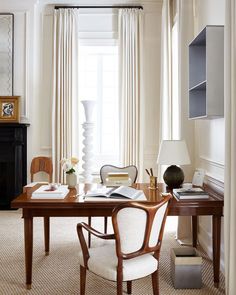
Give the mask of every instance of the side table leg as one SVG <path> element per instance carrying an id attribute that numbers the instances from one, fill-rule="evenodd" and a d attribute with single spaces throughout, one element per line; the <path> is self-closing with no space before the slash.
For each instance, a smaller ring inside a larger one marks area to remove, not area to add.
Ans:
<path id="1" fill-rule="evenodd" d="M 219 283 L 220 265 L 220 250 L 221 232 L 221 216 L 215 215 L 213 215 L 212 218 L 212 235 L 213 253 L 213 258 L 214 276 L 214 284 L 217 289 L 219 287 Z"/>
<path id="2" fill-rule="evenodd" d="M 192 243 L 193 247 L 197 248 L 195 247 L 197 247 L 197 243 L 198 229 L 198 217 L 196 216 L 192 216 Z"/>
<path id="3" fill-rule="evenodd" d="M 49 246 L 50 242 L 49 244 L 50 236 L 50 218 L 48 217 L 44 217 L 44 232 L 45 248 L 45 255 L 49 255 Z"/>
<path id="4" fill-rule="evenodd" d="M 26 285 L 27 289 L 31 289 L 32 279 L 32 264 L 33 246 L 33 218 L 31 217 L 24 217 L 24 229 L 25 247 L 25 258 L 26 276 Z"/>

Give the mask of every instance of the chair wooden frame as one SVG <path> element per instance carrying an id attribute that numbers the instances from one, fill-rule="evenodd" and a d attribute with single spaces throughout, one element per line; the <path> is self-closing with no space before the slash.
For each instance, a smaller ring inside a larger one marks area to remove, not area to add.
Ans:
<path id="1" fill-rule="evenodd" d="M 81 223 L 77 224 L 77 231 L 81 246 L 83 255 L 84 266 L 80 266 L 80 295 L 85 295 L 86 275 L 86 271 L 89 270 L 88 265 L 89 256 L 89 252 L 87 244 L 83 232 L 83 228 L 91 234 L 99 238 L 106 240 L 111 239 L 115 240 L 116 246 L 116 252 L 118 260 L 117 271 L 117 295 L 122 295 L 123 291 L 122 285 L 123 279 L 123 260 L 130 259 L 137 257 L 141 255 L 153 252 L 153 256 L 158 260 L 159 260 L 162 241 L 164 230 L 165 223 L 168 212 L 168 205 L 165 212 L 162 222 L 157 243 L 154 247 L 149 247 L 149 242 L 152 226 L 156 212 L 161 207 L 170 200 L 171 196 L 169 195 L 164 197 L 162 201 L 155 205 L 147 204 L 145 203 L 131 202 L 119 205 L 113 210 L 112 215 L 112 221 L 114 230 L 114 234 L 104 234 L 94 229 L 85 223 Z M 121 244 L 118 226 L 117 221 L 117 215 L 120 210 L 127 207 L 137 208 L 141 209 L 145 211 L 147 215 L 147 219 L 145 233 L 145 238 L 142 245 L 140 249 L 134 252 L 126 254 L 122 253 L 121 248 Z M 156 271 L 152 273 L 152 279 L 153 295 L 159 295 L 159 278 L 158 274 L 159 268 L 159 264 Z M 127 293 L 131 295 L 132 289 L 132 281 L 127 281 Z"/>
<path id="2" fill-rule="evenodd" d="M 50 157 L 39 156 L 32 159 L 30 170 L 31 176 L 31 182 L 33 182 L 33 178 L 34 174 L 38 173 L 39 172 L 44 172 L 48 174 L 49 178 L 49 181 L 51 184 L 52 180 L 53 168 L 52 161 Z"/>

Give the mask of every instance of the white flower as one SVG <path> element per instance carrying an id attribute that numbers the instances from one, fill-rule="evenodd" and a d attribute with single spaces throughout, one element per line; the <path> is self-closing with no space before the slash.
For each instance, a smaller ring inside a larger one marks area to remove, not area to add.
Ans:
<path id="1" fill-rule="evenodd" d="M 71 160 L 72 165 L 75 166 L 79 161 L 79 159 L 75 157 L 72 157 Z"/>
<path id="2" fill-rule="evenodd" d="M 74 173 L 75 171 L 75 169 L 74 168 L 79 161 L 77 158 L 73 157 L 69 159 L 63 158 L 60 162 L 62 166 L 62 169 L 68 174 Z"/>

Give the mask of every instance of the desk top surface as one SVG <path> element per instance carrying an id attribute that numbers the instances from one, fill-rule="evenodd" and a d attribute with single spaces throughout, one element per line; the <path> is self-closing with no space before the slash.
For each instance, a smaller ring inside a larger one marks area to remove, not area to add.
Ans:
<path id="1" fill-rule="evenodd" d="M 27 208 L 31 209 L 35 208 L 39 209 L 44 208 L 66 209 L 79 208 L 98 208 L 109 209 L 113 208 L 117 205 L 125 201 L 114 200 L 94 201 L 86 202 L 83 197 L 83 193 L 91 189 L 99 186 L 100 185 L 82 184 L 78 184 L 76 188 L 70 190 L 67 196 L 63 199 L 31 199 L 32 192 L 38 188 L 42 184 L 37 184 L 33 187 L 29 187 L 24 190 L 26 191 L 12 201 L 11 206 L 13 208 Z M 171 209 L 172 215 L 176 214 L 178 210 L 182 210 L 183 215 L 191 215 L 190 213 L 195 211 L 201 209 L 202 215 L 208 215 L 209 208 L 218 214 L 223 214 L 223 207 L 224 203 L 222 199 L 218 195 L 213 192 L 209 192 L 209 199 L 200 199 L 176 200 L 173 196 L 170 202 L 169 208 Z M 147 200 L 142 202 L 156 203 L 162 199 L 162 193 L 167 191 L 164 184 L 158 184 L 158 189 L 149 189 L 149 184 L 141 183 L 137 183 L 132 186 L 135 188 L 143 191 L 146 196 Z"/>

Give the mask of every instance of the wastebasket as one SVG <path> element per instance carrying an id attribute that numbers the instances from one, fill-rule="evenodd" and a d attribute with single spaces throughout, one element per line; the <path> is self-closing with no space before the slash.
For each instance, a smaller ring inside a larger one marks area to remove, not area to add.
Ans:
<path id="1" fill-rule="evenodd" d="M 202 286 L 202 257 L 198 255 L 196 249 L 192 247 L 184 247 L 180 248 L 171 248 L 171 275 L 174 286 L 174 288 L 178 289 L 182 289 L 201 288 Z"/>

